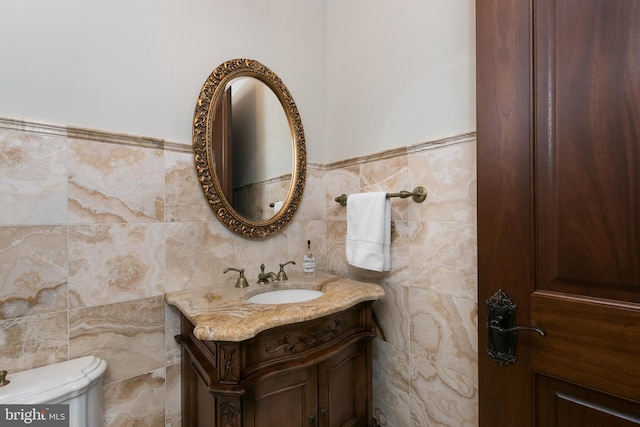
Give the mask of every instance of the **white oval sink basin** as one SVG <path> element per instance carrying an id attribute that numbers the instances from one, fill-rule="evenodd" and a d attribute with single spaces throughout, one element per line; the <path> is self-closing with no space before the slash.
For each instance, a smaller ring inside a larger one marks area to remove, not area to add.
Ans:
<path id="1" fill-rule="evenodd" d="M 312 300 L 321 296 L 325 293 L 321 291 L 306 289 L 285 289 L 283 290 L 278 290 L 261 293 L 248 298 L 246 301 L 257 304 L 283 304 L 300 302 Z"/>

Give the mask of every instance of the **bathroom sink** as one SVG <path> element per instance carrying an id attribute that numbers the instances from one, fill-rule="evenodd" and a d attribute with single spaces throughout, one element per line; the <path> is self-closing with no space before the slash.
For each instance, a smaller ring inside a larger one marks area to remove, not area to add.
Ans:
<path id="1" fill-rule="evenodd" d="M 259 304 L 283 304 L 300 302 L 312 300 L 324 295 L 324 292 L 316 290 L 306 289 L 285 289 L 281 290 L 277 290 L 265 292 L 255 295 L 247 299 L 248 302 Z"/>

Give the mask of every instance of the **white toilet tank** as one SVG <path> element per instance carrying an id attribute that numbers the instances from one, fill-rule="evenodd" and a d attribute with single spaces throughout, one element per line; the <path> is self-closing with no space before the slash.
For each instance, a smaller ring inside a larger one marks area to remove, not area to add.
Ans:
<path id="1" fill-rule="evenodd" d="M 103 412 L 101 379 L 106 369 L 107 365 L 105 361 L 93 356 L 87 356 L 68 361 L 14 373 L 9 372 L 6 378 L 10 383 L 0 388 L 0 404 L 69 404 L 69 427 L 99 427 L 103 425 Z"/>

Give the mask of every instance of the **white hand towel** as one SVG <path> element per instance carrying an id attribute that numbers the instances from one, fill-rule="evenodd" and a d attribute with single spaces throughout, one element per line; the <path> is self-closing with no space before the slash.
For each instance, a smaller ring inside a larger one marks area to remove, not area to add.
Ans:
<path id="1" fill-rule="evenodd" d="M 390 201 L 386 196 L 387 192 L 374 192 L 370 193 L 359 193 L 348 196 L 347 203 L 347 220 L 346 253 L 347 261 L 354 266 L 375 271 L 390 271 L 391 262 L 390 251 L 391 219 Z"/>

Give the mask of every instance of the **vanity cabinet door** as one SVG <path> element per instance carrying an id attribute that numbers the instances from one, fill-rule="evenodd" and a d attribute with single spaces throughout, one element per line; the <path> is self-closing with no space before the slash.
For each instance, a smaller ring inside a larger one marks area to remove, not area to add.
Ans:
<path id="1" fill-rule="evenodd" d="M 365 341 L 348 346 L 326 361 L 319 364 L 319 427 L 364 427 L 373 425 L 369 419 L 370 409 L 371 383 L 371 368 L 370 341 Z"/>
<path id="2" fill-rule="evenodd" d="M 312 366 L 308 368 L 297 369 L 273 375 L 261 380 L 254 385 L 247 389 L 244 399 L 244 427 L 312 427 L 317 425 L 318 415 L 317 411 L 318 395 L 318 373 L 317 366 Z"/>

